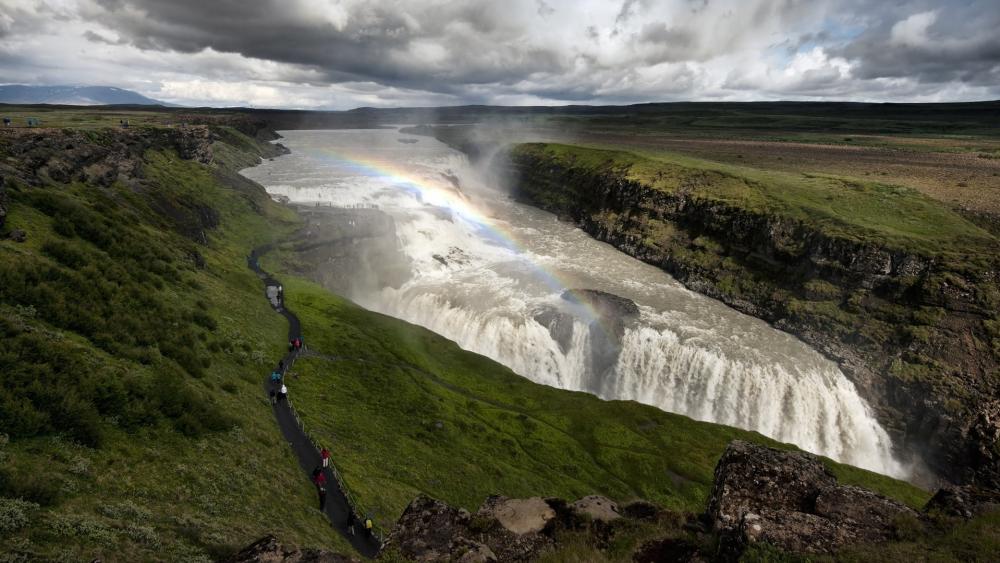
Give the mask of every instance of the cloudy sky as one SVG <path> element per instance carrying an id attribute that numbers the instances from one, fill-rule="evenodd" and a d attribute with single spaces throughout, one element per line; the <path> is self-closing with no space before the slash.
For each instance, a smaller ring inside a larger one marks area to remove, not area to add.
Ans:
<path id="1" fill-rule="evenodd" d="M 464 103 L 509 104 L 628 103 L 649 101 L 807 99 L 890 101 L 946 101 L 1000 99 L 1000 0 L 466 0 L 0 0 L 0 83 L 111 85 L 135 90 L 147 96 L 179 104 L 346 109 L 361 106 L 454 105 Z"/>

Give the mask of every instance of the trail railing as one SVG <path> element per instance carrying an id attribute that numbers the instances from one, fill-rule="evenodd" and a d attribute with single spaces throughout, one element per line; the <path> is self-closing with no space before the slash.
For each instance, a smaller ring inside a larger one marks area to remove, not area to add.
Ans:
<path id="1" fill-rule="evenodd" d="M 339 489 L 346 499 L 350 510 L 352 510 L 355 533 L 365 533 L 364 522 L 370 513 L 351 490 L 343 476 L 332 459 L 329 463 L 329 468 Z M 306 430 L 305 423 L 292 402 L 286 395 L 285 399 L 296 423 L 315 449 L 321 451 L 320 443 L 309 430 Z M 384 546 L 388 534 L 385 528 L 376 523 L 373 517 L 373 525 L 372 534 L 379 542 L 380 546 Z M 296 353 L 291 358 L 285 368 L 286 372 L 291 369 L 300 354 Z"/>

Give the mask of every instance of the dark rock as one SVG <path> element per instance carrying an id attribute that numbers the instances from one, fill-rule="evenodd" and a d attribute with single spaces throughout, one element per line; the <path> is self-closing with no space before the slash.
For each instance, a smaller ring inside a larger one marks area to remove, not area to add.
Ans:
<path id="1" fill-rule="evenodd" d="M 622 512 L 623 516 L 633 519 L 651 521 L 656 519 L 660 513 L 659 507 L 647 501 L 642 500 L 638 500 L 629 503 L 622 507 Z"/>
<path id="2" fill-rule="evenodd" d="M 621 339 L 624 334 L 626 322 L 636 318 L 639 314 L 638 306 L 629 299 L 598 290 L 586 289 L 573 289 L 564 291 L 561 298 L 578 307 L 584 307 L 582 314 L 590 319 L 589 343 L 591 355 L 587 373 L 583 381 L 583 389 L 594 392 L 601 392 L 605 374 L 616 366 L 621 349 Z"/>
<path id="3" fill-rule="evenodd" d="M 898 521 L 902 517 L 918 518 L 918 512 L 901 503 L 860 487 L 845 485 L 827 489 L 820 492 L 815 501 L 815 514 L 836 523 L 840 530 L 846 530 L 853 535 L 852 541 L 878 542 L 891 539 Z"/>
<path id="4" fill-rule="evenodd" d="M 970 451 L 967 458 L 968 467 L 974 474 L 967 480 L 974 484 L 996 490 L 1000 490 L 1000 400 L 994 399 L 980 403 L 972 408 L 973 414 L 972 422 L 964 433 Z"/>
<path id="5" fill-rule="evenodd" d="M 953 486 L 940 489 L 931 499 L 924 508 L 924 511 L 931 514 L 936 513 L 968 519 L 989 512 L 1000 510 L 1000 492 L 993 490 L 987 490 L 971 486 Z"/>
<path id="6" fill-rule="evenodd" d="M 15 229 L 8 234 L 8 238 L 16 242 L 21 243 L 25 242 L 27 238 L 27 233 L 23 230 L 19 229 Z"/>
<path id="7" fill-rule="evenodd" d="M 562 298 L 568 300 L 589 305 L 600 315 L 615 319 L 629 319 L 637 317 L 639 313 L 638 306 L 632 300 L 599 290 L 589 289 L 572 289 L 564 292 Z"/>
<path id="8" fill-rule="evenodd" d="M 698 545 L 683 539 L 667 538 L 669 539 L 655 540 L 643 544 L 633 556 L 633 562 L 638 563 L 683 563 L 707 561 L 710 559 L 702 554 Z"/>
<path id="9" fill-rule="evenodd" d="M 849 543 L 854 543 L 843 528 L 833 521 L 813 514 L 791 511 L 762 509 L 759 513 L 749 512 L 742 515 L 738 530 L 739 534 L 738 541 L 744 545 L 765 542 L 785 551 L 796 553 L 830 553 Z"/>
<path id="10" fill-rule="evenodd" d="M 836 478 L 811 454 L 789 452 L 767 448 L 741 441 L 734 441 L 729 445 L 716 466 L 712 493 L 709 500 L 708 513 L 712 519 L 714 528 L 718 530 L 731 530 L 740 526 L 743 514 L 750 512 L 758 512 L 761 507 L 800 512 L 812 512 L 815 506 L 815 500 L 821 490 L 836 486 Z"/>
<path id="11" fill-rule="evenodd" d="M 272 534 L 259 540 L 228 559 L 224 559 L 225 563 L 358 563 L 358 559 L 322 550 L 301 549 L 283 546 Z"/>
<path id="12" fill-rule="evenodd" d="M 479 546 L 479 542 L 470 543 L 466 541 L 469 531 L 469 515 L 442 502 L 422 495 L 412 501 L 404 511 L 392 530 L 387 541 L 387 546 L 395 547 L 407 558 L 417 561 L 431 561 L 457 559 Z"/>
<path id="13" fill-rule="evenodd" d="M 559 345 L 560 349 L 564 354 L 568 352 L 571 345 L 574 332 L 574 317 L 553 307 L 545 307 L 534 314 L 533 319 L 541 325 L 547 328 L 554 341 Z"/>
<path id="14" fill-rule="evenodd" d="M 885 541 L 893 538 L 897 523 L 904 518 L 918 520 L 919 514 L 903 504 L 859 487 L 838 485 L 835 477 L 829 473 L 817 457 L 808 453 L 778 450 L 735 440 L 729 446 L 717 465 L 708 511 L 716 532 L 720 534 L 723 553 L 733 556 L 752 543 L 766 542 L 782 550 L 797 553 L 833 553 L 849 545 Z"/>
<path id="15" fill-rule="evenodd" d="M 490 497 L 473 517 L 465 510 L 456 509 L 440 501 L 421 495 L 411 502 L 390 533 L 386 546 L 387 550 L 397 549 L 405 558 L 416 561 L 460 561 L 469 562 L 501 561 L 499 562 L 532 560 L 553 544 L 553 540 L 542 532 L 555 513 L 542 499 L 510 499 L 503 497 Z"/>

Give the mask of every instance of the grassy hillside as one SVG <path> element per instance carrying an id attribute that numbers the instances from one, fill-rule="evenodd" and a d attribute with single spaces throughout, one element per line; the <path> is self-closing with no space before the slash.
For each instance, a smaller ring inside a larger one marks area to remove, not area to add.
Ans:
<path id="1" fill-rule="evenodd" d="M 290 396 L 315 438 L 330 446 L 335 461 L 352 490 L 382 525 L 392 522 L 415 495 L 421 492 L 474 511 L 488 494 L 499 493 L 511 496 L 556 496 L 572 499 L 598 492 L 623 501 L 642 498 L 678 511 L 703 511 L 717 460 L 730 440 L 736 438 L 775 444 L 759 434 L 690 419 L 633 402 L 603 401 L 589 394 L 559 390 L 530 382 L 489 359 L 461 350 L 456 344 L 420 327 L 364 310 L 312 284 L 285 277 L 287 304 L 299 315 L 310 351 L 331 356 L 299 359 L 289 379 Z M 905 483 L 828 461 L 843 482 L 866 486 L 920 507 L 929 494 Z"/>
<path id="2" fill-rule="evenodd" d="M 831 235 L 932 255 L 950 254 L 966 258 L 991 254 L 997 239 L 940 203 L 908 188 L 828 175 L 796 174 L 716 163 L 667 153 L 639 153 L 557 144 L 532 143 L 517 146 L 514 152 L 597 174 L 623 172 L 624 177 L 670 194 L 686 193 L 760 213 L 777 215 L 808 223 Z"/>
<path id="3" fill-rule="evenodd" d="M 19 170 L 4 170 L 10 204 L 5 230 L 24 229 L 27 242 L 0 241 L 0 412 L 0 560 L 210 561 L 269 533 L 302 545 L 348 550 L 315 507 L 314 494 L 280 435 L 260 390 L 261 378 L 281 354 L 287 326 L 262 299 L 260 281 L 244 266 L 250 246 L 287 233 L 297 224 L 293 213 L 271 203 L 259 186 L 226 182 L 233 171 L 181 159 L 174 151 L 155 148 L 141 155 L 142 182 L 116 181 L 107 186 L 78 181 L 63 184 L 23 175 L 36 186 L 17 180 Z M 6 162 L 59 157 L 38 144 L 30 155 Z M 114 144 L 120 133 L 99 130 L 92 138 L 95 143 Z M 29 143 L 0 145 L 2 151 L 27 150 Z M 47 140 L 61 142 L 63 132 L 50 132 Z M 195 242 L 201 228 L 208 241 Z"/>

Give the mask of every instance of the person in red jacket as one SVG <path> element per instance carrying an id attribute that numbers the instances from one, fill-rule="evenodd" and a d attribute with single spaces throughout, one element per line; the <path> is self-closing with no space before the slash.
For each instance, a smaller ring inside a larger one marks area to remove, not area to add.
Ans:
<path id="1" fill-rule="evenodd" d="M 322 467 L 329 467 L 330 451 L 325 447 L 323 447 L 320 453 L 322 462 Z"/>
<path id="2" fill-rule="evenodd" d="M 313 480 L 317 487 L 321 488 L 326 485 L 327 480 L 324 473 L 318 467 L 316 472 L 314 470 L 314 476 Z"/>

